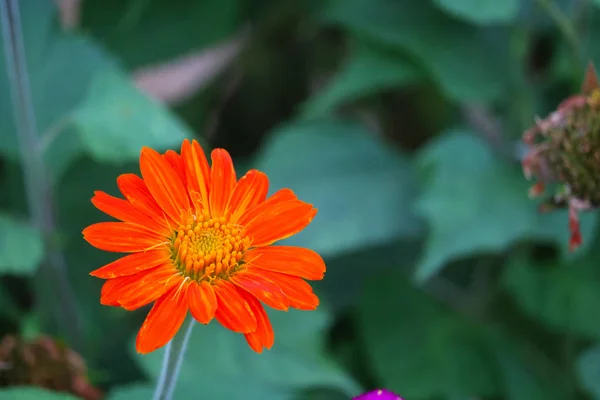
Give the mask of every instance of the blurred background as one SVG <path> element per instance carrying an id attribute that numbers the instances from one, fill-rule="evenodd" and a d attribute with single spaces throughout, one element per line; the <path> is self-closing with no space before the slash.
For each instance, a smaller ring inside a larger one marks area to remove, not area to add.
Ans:
<path id="1" fill-rule="evenodd" d="M 37 137 L 20 149 L 6 60 L 12 56 L 10 46 L 2 46 L 0 72 L 0 399 L 60 399 L 72 398 L 123 400 L 150 400 L 163 351 L 140 357 L 132 344 L 149 307 L 133 312 L 99 305 L 101 281 L 87 274 L 118 257 L 92 248 L 82 239 L 81 230 L 91 223 L 109 220 L 89 202 L 95 189 L 117 195 L 117 174 L 138 171 L 139 148 L 178 149 L 184 137 L 199 139 L 206 150 L 222 146 L 232 153 L 239 176 L 254 167 L 268 173 L 272 191 L 287 186 L 320 210 L 310 227 L 285 243 L 313 248 L 327 260 L 326 279 L 314 285 L 322 304 L 316 312 L 270 312 L 277 337 L 272 351 L 254 354 L 241 337 L 215 323 L 195 328 L 176 391 L 176 399 L 344 399 L 383 386 L 410 400 L 549 400 L 600 399 L 600 256 L 594 211 L 582 215 L 583 247 L 569 253 L 567 212 L 540 215 L 537 202 L 529 199 L 520 163 L 524 153 L 520 135 L 579 88 L 588 60 L 600 62 L 600 0 L 64 0 L 20 0 L 19 4 Z"/>

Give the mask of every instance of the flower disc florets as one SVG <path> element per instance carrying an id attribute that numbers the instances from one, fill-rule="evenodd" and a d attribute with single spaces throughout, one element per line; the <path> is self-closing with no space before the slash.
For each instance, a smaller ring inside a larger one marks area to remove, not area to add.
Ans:
<path id="1" fill-rule="evenodd" d="M 531 147 L 523 162 L 524 175 L 529 179 L 534 177 L 540 180 L 530 189 L 530 196 L 540 196 L 544 190 L 544 183 L 555 182 L 561 184 L 560 189 L 553 197 L 542 204 L 541 210 L 548 211 L 558 208 L 569 208 L 569 224 L 571 232 L 570 248 L 574 249 L 581 244 L 581 236 L 579 226 L 578 212 L 600 207 L 600 89 L 594 67 L 590 64 L 582 89 L 582 94 L 572 96 L 560 104 L 556 111 L 552 112 L 547 118 L 537 121 L 536 126 L 525 132 L 523 141 Z"/>

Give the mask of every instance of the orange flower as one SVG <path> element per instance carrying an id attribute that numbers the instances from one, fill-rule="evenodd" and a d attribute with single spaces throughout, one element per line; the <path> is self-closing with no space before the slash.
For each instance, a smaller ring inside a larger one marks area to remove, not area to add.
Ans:
<path id="1" fill-rule="evenodd" d="M 129 254 L 91 273 L 95 277 L 106 279 L 101 292 L 101 303 L 130 310 L 155 302 L 137 336 L 136 345 L 138 353 L 148 353 L 167 344 L 180 328 L 188 312 L 200 323 L 207 324 L 215 317 L 225 328 L 244 334 L 251 349 L 260 353 L 264 347 L 270 349 L 274 341 L 273 329 L 261 302 L 273 308 L 286 311 L 289 307 L 314 311 L 320 302 L 305 279 L 318 281 L 324 277 L 325 263 L 318 254 L 306 248 L 271 245 L 299 232 L 309 224 L 318 211 L 310 205 L 299 200 L 290 189 L 282 189 L 267 199 L 268 179 L 264 173 L 252 169 L 238 181 L 230 155 L 224 149 L 216 149 L 211 153 L 212 163 L 210 167 L 199 142 L 184 140 L 179 154 L 171 150 L 162 155 L 147 147 L 142 149 L 140 159 L 141 178 L 133 174 L 123 174 L 116 181 L 125 199 L 113 197 L 103 192 L 95 192 L 92 202 L 100 210 L 123 222 L 102 222 L 91 225 L 83 231 L 84 238 L 92 245 L 102 250 Z"/>

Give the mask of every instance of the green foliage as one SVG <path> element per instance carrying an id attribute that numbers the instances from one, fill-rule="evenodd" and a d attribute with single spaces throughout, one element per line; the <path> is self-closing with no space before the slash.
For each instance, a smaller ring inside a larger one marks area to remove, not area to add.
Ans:
<path id="1" fill-rule="evenodd" d="M 42 236 L 38 231 L 25 222 L 17 220 L 9 215 L 0 214 L 0 273 L 6 274 L 25 275 L 31 275 L 35 272 L 44 255 L 44 245 Z"/>
<path id="2" fill-rule="evenodd" d="M 151 398 L 164 350 L 141 356 L 133 351 L 132 342 L 148 311 L 148 306 L 132 312 L 99 304 L 102 281 L 88 274 L 119 256 L 92 248 L 80 236 L 86 225 L 111 219 L 94 208 L 89 199 L 97 189 L 119 196 L 116 180 L 121 173 L 139 173 L 138 158 L 141 147 L 178 150 L 183 138 L 197 138 L 207 151 L 218 146 L 231 151 L 239 177 L 251 166 L 268 173 L 271 193 L 285 186 L 320 210 L 309 228 L 283 243 L 317 250 L 327 261 L 325 281 L 312 283 L 322 303 L 316 312 L 269 312 L 275 329 L 275 346 L 262 354 L 254 354 L 242 337 L 215 323 L 195 326 L 174 398 L 311 400 L 347 398 L 368 389 L 386 387 L 414 400 L 577 400 L 600 399 L 600 318 L 600 276 L 596 211 L 581 214 L 584 245 L 575 252 L 568 252 L 569 220 L 565 209 L 540 215 L 537 200 L 527 198 L 528 183 L 522 174 L 522 132 L 568 97 L 584 75 L 579 60 L 600 60 L 598 47 L 600 7 L 569 0 L 551 2 L 471 0 L 331 0 L 325 1 L 225 0 L 217 2 L 150 0 L 82 1 L 78 24 L 71 30 L 62 28 L 54 2 L 43 0 L 20 1 L 31 91 L 40 138 L 31 151 L 43 159 L 54 193 L 27 197 L 3 47 L 0 56 L 0 337 L 15 332 L 30 338 L 54 333 L 44 290 L 55 290 L 38 268 L 45 260 L 44 243 L 65 258 L 65 276 L 75 291 L 77 314 L 84 343 L 78 350 L 86 362 L 92 382 L 106 391 L 109 400 L 145 400 Z M 152 73 L 150 66 L 176 64 L 182 57 L 191 63 L 163 70 L 160 83 L 183 82 L 187 90 L 202 82 L 202 89 L 174 108 L 139 91 L 138 72 Z M 56 223 L 56 230 L 43 238 L 28 222 L 28 198 L 41 199 Z M 68 396 L 29 388 L 1 388 L 0 399 L 62 399 Z M 241 53 L 229 63 L 214 49 L 240 34 L 247 34 Z"/>
<path id="3" fill-rule="evenodd" d="M 34 388 L 15 388 L 13 389 L 0 389 L 0 395 L 2 399 L 11 400 L 75 400 L 76 397 L 67 394 L 51 392 L 51 391 Z"/>

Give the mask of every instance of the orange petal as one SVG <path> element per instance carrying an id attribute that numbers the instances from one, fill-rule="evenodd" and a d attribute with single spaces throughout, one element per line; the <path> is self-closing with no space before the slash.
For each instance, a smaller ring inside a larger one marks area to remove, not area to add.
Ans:
<path id="1" fill-rule="evenodd" d="M 268 209 L 246 224 L 246 234 L 251 238 L 251 242 L 253 247 L 267 246 L 276 241 L 285 239 L 303 230 L 312 220 L 316 214 L 317 210 L 311 205 L 298 200 L 292 200 L 285 202 L 279 203 Z"/>
<path id="2" fill-rule="evenodd" d="M 107 279 L 123 276 L 132 275 L 155 267 L 164 263 L 170 259 L 170 255 L 168 249 L 156 249 L 138 253 L 134 253 L 118 259 L 90 273 L 90 275 L 98 278 Z"/>
<path id="3" fill-rule="evenodd" d="M 122 174 L 117 179 L 117 183 L 122 194 L 135 208 L 151 218 L 167 226 L 165 213 L 155 201 L 142 178 L 134 174 Z"/>
<path id="4" fill-rule="evenodd" d="M 197 321 L 203 324 L 208 324 L 213 318 L 217 309 L 217 301 L 215 293 L 211 285 L 206 282 L 196 283 L 198 282 L 192 282 L 189 286 L 187 292 L 189 308 L 192 315 Z"/>
<path id="5" fill-rule="evenodd" d="M 315 310 L 319 304 L 319 299 L 313 292 L 312 287 L 305 281 L 301 278 L 275 272 L 264 271 L 264 276 L 280 287 L 283 292 L 287 297 L 289 301 L 289 306 L 295 308 L 302 310 Z"/>
<path id="6" fill-rule="evenodd" d="M 218 307 L 215 314 L 215 318 L 225 327 L 236 332 L 245 333 L 255 332 L 257 326 L 257 322 L 255 317 L 247 302 L 242 296 L 237 288 L 229 282 L 221 280 L 213 286 L 217 299 Z"/>
<path id="7" fill-rule="evenodd" d="M 251 268 L 258 268 L 265 270 L 287 274 L 311 280 L 319 280 L 323 279 L 326 268 L 325 264 L 321 256 L 312 250 L 306 248 L 289 246 L 267 246 L 248 250 L 244 255 L 244 259 Z"/>
<path id="8" fill-rule="evenodd" d="M 262 214 L 276 205 L 280 203 L 285 202 L 292 200 L 296 200 L 297 198 L 291 189 L 281 189 L 274 194 L 263 202 L 253 207 L 248 209 L 240 218 L 238 222 L 239 224 L 244 225 L 251 221 L 258 216 Z"/>
<path id="9" fill-rule="evenodd" d="M 287 311 L 289 306 L 289 301 L 281 289 L 272 281 L 260 274 L 260 270 L 256 271 L 251 268 L 243 272 L 240 272 L 231 277 L 230 281 L 251 294 L 267 305 L 275 309 Z"/>
<path id="10" fill-rule="evenodd" d="M 224 216 L 226 212 L 226 208 L 235 185 L 236 181 L 236 175 L 231 157 L 227 151 L 223 149 L 214 149 L 211 154 L 212 164 L 211 171 L 209 199 L 211 215 L 213 218 Z"/>
<path id="11" fill-rule="evenodd" d="M 164 236 L 168 236 L 170 232 L 169 232 L 168 228 L 162 225 L 154 219 L 148 216 L 136 208 L 128 201 L 111 196 L 101 191 L 95 191 L 94 196 L 91 201 L 99 210 L 121 221 L 127 222 L 141 226 L 153 231 L 163 234 Z"/>
<path id="12" fill-rule="evenodd" d="M 123 222 L 100 222 L 92 225 L 84 229 L 83 234 L 85 240 L 95 247 L 102 250 L 114 252 L 142 252 L 148 249 L 152 248 L 165 241 L 165 239 L 159 235 L 139 226 Z"/>
<path id="13" fill-rule="evenodd" d="M 156 151 L 148 147 L 144 147 L 141 152 L 140 161 L 140 166 L 141 172 L 148 189 L 156 201 L 170 218 L 175 221 L 179 221 L 183 211 L 187 212 L 190 207 L 189 199 L 180 177 L 167 161 Z"/>
<path id="14" fill-rule="evenodd" d="M 124 308 L 131 311 L 146 305 L 159 298 L 166 292 L 175 287 L 183 285 L 183 279 L 181 275 L 169 262 L 159 267 L 130 276 L 129 280 L 123 283 L 113 290 L 119 291 L 118 302 Z"/>
<path id="15" fill-rule="evenodd" d="M 247 210 L 265 201 L 268 191 L 269 182 L 267 176 L 263 173 L 257 170 L 249 170 L 237 183 L 230 198 L 228 207 L 227 208 L 231 215 L 230 222 L 235 223 L 243 214 Z"/>
<path id="16" fill-rule="evenodd" d="M 193 198 L 197 213 L 202 213 L 205 211 L 208 216 L 210 212 L 209 207 L 210 168 L 204 152 L 199 143 L 195 139 L 191 143 L 187 139 L 182 143 L 181 152 L 184 165 L 188 191 L 192 197 L 192 193 L 198 193 L 199 199 Z"/>
<path id="17" fill-rule="evenodd" d="M 113 306 L 120 306 L 118 300 L 118 296 L 119 292 L 114 290 L 117 287 L 126 279 L 130 277 L 121 277 L 123 278 L 110 279 L 105 282 L 102 287 L 101 291 L 101 295 L 100 302 L 102 305 Z"/>
<path id="18" fill-rule="evenodd" d="M 138 352 L 144 354 L 149 353 L 167 344 L 175 335 L 183 323 L 187 314 L 187 299 L 186 294 L 178 291 L 178 288 L 174 288 L 156 301 L 139 331 L 136 340 L 136 348 Z"/>
<path id="19" fill-rule="evenodd" d="M 255 332 L 243 334 L 245 337 L 250 347 L 257 353 L 262 353 L 264 347 L 265 348 L 270 349 L 274 343 L 274 334 L 273 329 L 267 314 L 263 306 L 251 295 L 243 294 L 255 316 L 257 320 L 257 328 Z"/>
<path id="20" fill-rule="evenodd" d="M 173 150 L 167 150 L 164 155 L 165 159 L 178 174 L 182 182 L 185 183 L 185 174 L 183 161 L 181 157 L 178 153 Z"/>

